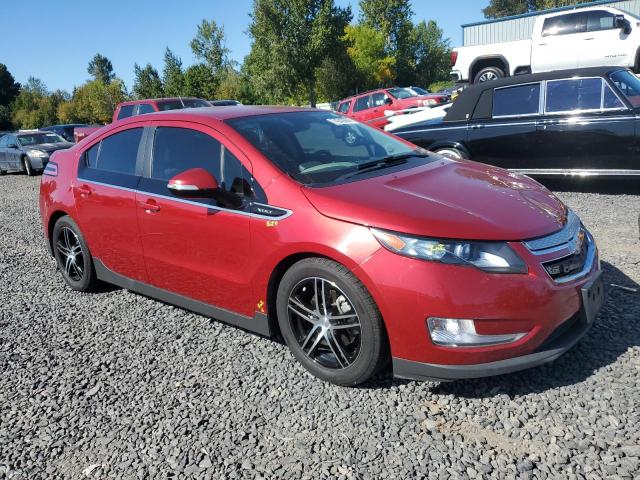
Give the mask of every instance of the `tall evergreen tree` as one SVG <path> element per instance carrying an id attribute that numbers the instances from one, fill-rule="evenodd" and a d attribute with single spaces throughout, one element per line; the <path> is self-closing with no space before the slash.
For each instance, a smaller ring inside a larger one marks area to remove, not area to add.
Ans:
<path id="1" fill-rule="evenodd" d="M 138 64 L 134 64 L 134 77 L 133 94 L 139 99 L 143 99 L 158 98 L 163 96 L 163 90 L 161 80 L 157 70 L 149 63 L 142 69 Z"/>
<path id="2" fill-rule="evenodd" d="M 6 65 L 0 63 L 0 106 L 7 106 L 18 96 L 20 89 L 20 84 L 16 82 L 13 76 L 9 71 Z"/>
<path id="3" fill-rule="evenodd" d="M 184 95 L 184 74 L 182 70 L 182 61 L 167 47 L 165 51 L 164 60 L 164 65 L 162 79 L 163 89 L 165 96 L 179 96 Z"/>
<path id="4" fill-rule="evenodd" d="M 94 79 L 101 82 L 105 84 L 109 84 L 115 77 L 112 64 L 110 60 L 106 57 L 98 53 L 97 53 L 89 63 L 88 68 L 88 73 L 93 76 Z"/>

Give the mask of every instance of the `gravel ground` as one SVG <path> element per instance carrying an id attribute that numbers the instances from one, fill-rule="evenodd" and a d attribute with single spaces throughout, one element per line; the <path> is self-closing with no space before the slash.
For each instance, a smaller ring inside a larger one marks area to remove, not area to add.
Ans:
<path id="1" fill-rule="evenodd" d="M 43 246 L 37 203 L 38 178 L 11 175 L 0 178 L 0 449 L 0 478 L 324 478 L 640 478 L 640 293 L 613 287 L 595 326 L 578 346 L 551 365 L 503 377 L 446 384 L 393 381 L 387 371 L 363 388 L 339 388 L 314 379 L 295 362 L 285 346 L 117 288 L 91 294 L 78 294 L 66 288 Z M 638 227 L 640 196 L 567 192 L 558 194 L 579 213 L 600 243 L 606 282 L 637 289 L 640 282 Z"/>

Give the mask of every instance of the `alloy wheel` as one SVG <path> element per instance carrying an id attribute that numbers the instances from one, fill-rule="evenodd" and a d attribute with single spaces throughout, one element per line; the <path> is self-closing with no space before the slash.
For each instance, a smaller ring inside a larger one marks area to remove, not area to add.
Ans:
<path id="1" fill-rule="evenodd" d="M 60 229 L 56 243 L 56 248 L 59 254 L 64 275 L 71 280 L 75 282 L 82 280 L 85 269 L 84 255 L 80 241 L 77 235 L 69 228 L 66 226 Z"/>
<path id="2" fill-rule="evenodd" d="M 334 282 L 318 277 L 310 277 L 302 280 L 295 285 L 289 296 L 287 305 L 288 317 L 292 330 L 299 345 L 306 356 L 326 368 L 337 370 L 349 367 L 356 359 L 360 351 L 361 341 L 361 324 L 353 303 L 347 296 Z"/>
<path id="3" fill-rule="evenodd" d="M 479 77 L 478 82 L 480 82 L 480 83 L 494 80 L 498 79 L 498 77 L 494 72 L 490 71 L 484 73 Z"/>

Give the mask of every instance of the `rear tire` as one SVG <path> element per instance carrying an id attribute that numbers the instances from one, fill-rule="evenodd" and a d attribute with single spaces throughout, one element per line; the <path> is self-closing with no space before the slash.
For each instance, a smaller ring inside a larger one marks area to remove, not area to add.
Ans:
<path id="1" fill-rule="evenodd" d="M 65 283 L 74 290 L 84 292 L 94 289 L 98 282 L 95 271 L 91 254 L 79 228 L 75 222 L 68 216 L 64 216 L 57 220 L 53 230 L 52 239 L 52 246 L 57 264 L 62 274 Z"/>
<path id="2" fill-rule="evenodd" d="M 35 175 L 35 171 L 32 166 L 28 157 L 23 157 L 22 160 L 23 169 L 25 173 L 29 176 L 33 176 Z"/>
<path id="3" fill-rule="evenodd" d="M 347 268 L 331 260 L 322 258 L 308 258 L 295 263 L 284 275 L 277 291 L 277 313 L 280 330 L 284 339 L 295 358 L 314 376 L 337 385 L 350 386 L 361 384 L 373 376 L 389 360 L 388 342 L 382 317 L 367 289 Z"/>
<path id="4" fill-rule="evenodd" d="M 505 75 L 504 71 L 497 67 L 485 67 L 476 74 L 474 78 L 474 84 L 482 83 L 499 79 L 504 77 Z"/>

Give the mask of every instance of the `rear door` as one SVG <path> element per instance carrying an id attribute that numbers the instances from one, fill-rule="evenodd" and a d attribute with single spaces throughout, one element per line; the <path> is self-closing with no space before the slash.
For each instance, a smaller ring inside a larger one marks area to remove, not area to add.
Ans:
<path id="1" fill-rule="evenodd" d="M 250 190 L 247 186 L 251 180 L 250 165 L 238 150 L 215 131 L 202 125 L 183 122 L 175 123 L 157 123 L 150 146 L 153 150 L 137 195 L 137 209 L 146 265 L 149 276 L 149 283 L 155 287 L 224 309 L 250 316 L 255 309 L 250 282 L 253 261 L 250 249 Z M 203 168 L 216 177 L 221 188 L 238 195 L 243 201 L 241 206 L 237 207 L 204 198 L 186 198 L 177 196 L 167 188 L 168 180 L 177 174 L 192 168 Z"/>
<path id="2" fill-rule="evenodd" d="M 0 168 L 1 168 L 5 171 L 9 170 L 7 163 L 5 159 L 6 154 L 5 154 L 7 142 L 9 136 L 10 135 L 6 134 L 2 136 L 0 136 Z"/>
<path id="3" fill-rule="evenodd" d="M 493 96 L 492 100 L 491 119 L 478 118 L 474 115 L 469 123 L 468 141 L 471 154 L 473 160 L 505 168 L 516 169 L 530 164 L 538 156 L 535 150 L 536 132 L 536 122 L 540 112 L 540 100 L 541 86 L 540 82 L 498 88 L 484 92 Z"/>
<path id="4" fill-rule="evenodd" d="M 580 34 L 586 31 L 585 16 L 579 12 L 548 17 L 542 23 L 541 31 L 534 34 L 532 46 L 531 61 L 533 72 L 541 72 L 574 68 L 578 67 L 580 51 L 584 46 L 584 42 Z"/>
<path id="5" fill-rule="evenodd" d="M 78 175 L 72 186 L 79 223 L 93 256 L 113 272 L 145 283 L 147 279 L 138 226 L 135 190 L 140 179 L 143 157 L 143 128 L 128 126 L 104 137 L 84 151 L 78 163 Z"/>
<path id="6" fill-rule="evenodd" d="M 609 84 L 599 77 L 592 78 L 572 78 L 556 80 L 546 82 L 546 96 L 544 114 L 538 121 L 538 137 L 536 149 L 540 156 L 532 167 L 551 171 L 617 169 L 627 168 L 634 156 L 636 143 L 635 134 L 635 114 L 623 102 Z"/>

